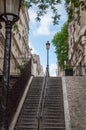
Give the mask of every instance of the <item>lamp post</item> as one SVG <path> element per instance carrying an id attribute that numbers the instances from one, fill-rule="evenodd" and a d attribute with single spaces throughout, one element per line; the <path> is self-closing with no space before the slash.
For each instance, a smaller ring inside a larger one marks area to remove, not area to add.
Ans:
<path id="1" fill-rule="evenodd" d="M 47 72 L 47 76 L 49 76 L 49 52 L 50 44 L 48 40 L 46 44 L 47 54 L 47 67 L 46 68 Z"/>
<path id="2" fill-rule="evenodd" d="M 1 130 L 8 130 L 8 94 L 9 84 L 9 80 L 10 64 L 10 60 L 11 44 L 11 33 L 13 24 L 19 19 L 19 14 L 21 3 L 22 0 L 0 0 L 0 20 L 1 22 L 5 22 L 5 30 L 6 28 L 5 35 L 5 43 L 4 58 L 3 73 L 3 81 L 2 96 L 2 123 Z"/>

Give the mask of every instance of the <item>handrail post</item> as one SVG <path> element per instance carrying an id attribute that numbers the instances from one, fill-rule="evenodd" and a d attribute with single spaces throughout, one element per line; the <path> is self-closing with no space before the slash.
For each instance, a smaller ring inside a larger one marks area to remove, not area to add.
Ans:
<path id="1" fill-rule="evenodd" d="M 40 129 L 40 118 L 38 118 L 38 130 Z"/>

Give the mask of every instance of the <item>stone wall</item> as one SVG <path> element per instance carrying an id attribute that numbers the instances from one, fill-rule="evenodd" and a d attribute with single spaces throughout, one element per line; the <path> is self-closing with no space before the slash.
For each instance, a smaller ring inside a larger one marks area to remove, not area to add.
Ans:
<path id="1" fill-rule="evenodd" d="M 85 23 L 86 19 L 86 11 L 82 10 L 81 9 L 79 17 L 76 12 L 76 16 L 74 13 L 74 18 L 70 23 L 69 21 L 68 31 L 69 35 L 68 42 L 69 49 L 68 50 L 68 54 L 69 62 L 72 68 L 73 68 L 73 72 L 75 76 L 77 76 L 86 75 L 86 21 Z"/>
<path id="2" fill-rule="evenodd" d="M 64 103 L 66 114 L 67 114 L 66 117 L 67 117 L 66 120 L 66 124 L 68 127 L 68 115 L 69 117 L 69 118 L 71 126 L 70 130 L 86 130 L 86 76 L 79 76 L 75 77 L 75 76 L 73 77 L 67 77 L 63 78 L 63 87 L 64 101 L 65 105 Z M 65 97 L 65 93 L 67 97 L 66 99 Z M 67 104 L 68 102 L 68 107 L 66 106 Z M 66 130 L 68 130 L 67 128 Z"/>

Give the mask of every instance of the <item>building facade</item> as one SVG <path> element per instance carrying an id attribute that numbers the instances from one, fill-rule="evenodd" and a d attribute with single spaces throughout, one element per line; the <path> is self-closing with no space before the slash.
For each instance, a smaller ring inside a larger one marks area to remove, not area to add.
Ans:
<path id="1" fill-rule="evenodd" d="M 23 69 L 25 65 L 29 60 L 30 58 L 32 59 L 32 63 L 31 67 L 32 69 L 31 71 L 34 76 L 43 76 L 44 72 L 43 74 L 43 69 L 40 63 L 40 59 L 38 55 L 34 54 L 32 55 L 31 51 L 31 47 L 30 49 L 28 42 L 29 38 L 29 20 L 28 9 L 24 7 L 22 7 L 20 11 L 20 18 L 18 22 L 17 21 L 13 27 L 12 33 L 11 50 L 10 67 L 10 75 L 16 75 L 20 74 L 21 70 Z M 0 72 L 1 76 L 3 72 L 3 67 L 4 55 L 4 51 L 5 35 L 5 25 L 6 24 L 2 23 L 2 29 L 0 31 Z"/>
<path id="2" fill-rule="evenodd" d="M 10 68 L 10 74 L 15 75 L 13 74 L 18 74 L 20 71 L 20 67 L 28 60 L 29 56 L 30 49 L 29 48 L 28 42 L 29 26 L 29 17 L 27 7 L 26 9 L 25 7 L 21 9 L 20 14 L 20 18 L 18 22 L 17 21 L 13 27 L 12 32 L 11 48 L 11 53 Z M 2 24 L 2 29 L 0 31 L 0 64 L 1 62 L 0 67 L 0 73 L 1 75 L 3 71 L 3 67 L 4 51 L 5 35 L 5 26 L 3 22 Z"/>
<path id="3" fill-rule="evenodd" d="M 71 66 L 73 69 L 73 71 L 74 75 L 78 75 L 76 76 L 82 75 L 86 75 L 86 11 L 81 9 L 80 7 L 80 12 L 79 16 L 76 12 L 77 12 L 77 8 L 74 8 L 74 10 L 73 14 L 74 18 L 69 24 L 68 30 L 69 34 L 69 41 L 68 39 L 69 47 L 69 62 Z"/>
<path id="4" fill-rule="evenodd" d="M 33 76 L 44 76 L 44 73 L 42 65 L 40 64 L 40 60 L 39 55 L 35 54 L 33 54 L 32 57 L 32 66 L 31 71 Z"/>

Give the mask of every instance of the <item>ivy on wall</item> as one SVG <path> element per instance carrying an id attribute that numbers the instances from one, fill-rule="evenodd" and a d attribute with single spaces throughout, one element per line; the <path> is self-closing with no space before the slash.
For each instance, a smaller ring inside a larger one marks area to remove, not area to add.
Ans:
<path id="1" fill-rule="evenodd" d="M 65 5 L 68 15 L 68 20 L 69 22 L 73 20 L 74 18 L 74 13 L 75 7 L 77 9 L 75 13 L 78 15 L 80 14 L 80 9 L 85 10 L 86 10 L 86 0 L 65 0 Z"/>

